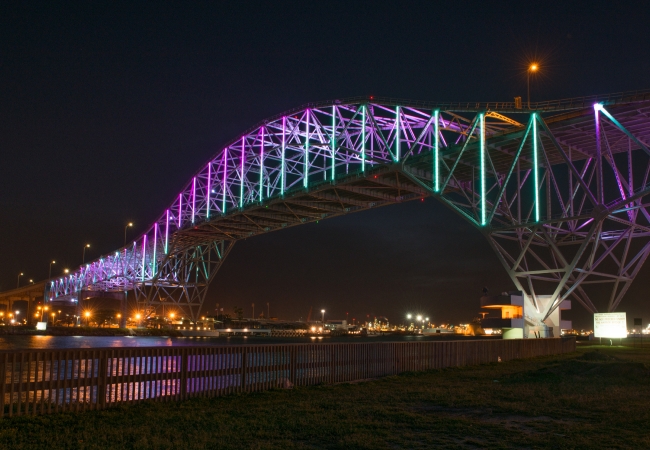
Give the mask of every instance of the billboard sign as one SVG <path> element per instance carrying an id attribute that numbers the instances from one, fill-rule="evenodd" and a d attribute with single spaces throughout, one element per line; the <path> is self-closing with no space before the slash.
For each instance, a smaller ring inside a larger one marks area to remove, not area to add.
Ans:
<path id="1" fill-rule="evenodd" d="M 594 313 L 594 337 L 601 338 L 623 338 L 627 337 L 627 331 L 626 312 L 619 312 L 615 313 Z"/>

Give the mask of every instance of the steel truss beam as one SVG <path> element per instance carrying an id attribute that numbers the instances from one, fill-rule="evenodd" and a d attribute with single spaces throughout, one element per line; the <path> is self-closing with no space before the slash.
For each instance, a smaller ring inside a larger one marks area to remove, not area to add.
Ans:
<path id="1" fill-rule="evenodd" d="M 143 236 L 120 250 L 85 265 L 67 277 L 51 280 L 45 295 L 48 300 L 74 298 L 79 290 L 114 291 L 134 290 L 140 306 L 160 304 L 162 299 L 185 309 L 194 318 L 198 317 L 209 284 L 236 240 L 276 230 L 376 207 L 433 195 L 484 233 L 517 288 L 529 294 L 534 302 L 540 293 L 554 296 L 546 317 L 566 298 L 574 298 L 591 311 L 597 310 L 587 286 L 609 284 L 612 288 L 607 310 L 615 310 L 650 252 L 650 217 L 648 205 L 650 158 L 647 144 L 650 136 L 650 100 L 640 95 L 608 99 L 612 109 L 559 102 L 525 112 L 526 120 L 507 116 L 513 112 L 509 105 L 488 110 L 484 104 L 471 106 L 425 105 L 368 100 L 314 105 L 267 120 L 226 146 L 193 177 L 170 206 Z M 565 110 L 563 116 L 543 118 L 538 110 Z"/>

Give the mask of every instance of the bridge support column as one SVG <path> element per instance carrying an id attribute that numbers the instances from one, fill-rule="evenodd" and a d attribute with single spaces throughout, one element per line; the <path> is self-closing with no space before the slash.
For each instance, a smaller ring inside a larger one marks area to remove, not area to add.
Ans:
<path id="1" fill-rule="evenodd" d="M 210 284 L 234 245 L 235 241 L 217 241 L 187 249 L 174 255 L 168 255 L 164 262 L 159 265 L 159 271 L 153 280 L 135 285 L 136 302 L 139 308 L 154 310 L 163 305 L 168 305 L 167 313 L 174 312 L 176 316 L 187 314 L 194 322 L 198 319 Z M 177 311 L 172 311 L 173 307 L 177 307 Z"/>

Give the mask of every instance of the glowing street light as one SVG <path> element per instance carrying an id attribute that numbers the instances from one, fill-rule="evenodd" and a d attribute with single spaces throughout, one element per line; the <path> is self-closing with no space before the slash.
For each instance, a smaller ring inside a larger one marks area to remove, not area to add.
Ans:
<path id="1" fill-rule="evenodd" d="M 25 275 L 22 272 L 18 274 L 17 281 L 17 288 L 19 288 L 20 277 Z"/>
<path id="2" fill-rule="evenodd" d="M 68 270 L 67 268 L 63 270 L 64 274 L 68 274 L 69 272 L 69 268 Z"/>
<path id="3" fill-rule="evenodd" d="M 131 222 L 130 222 L 125 226 L 124 233 L 124 246 L 126 246 L 126 236 L 127 230 L 129 227 L 133 227 L 133 223 Z"/>
<path id="4" fill-rule="evenodd" d="M 87 322 L 87 326 L 89 326 L 89 320 L 91 315 L 90 311 L 86 311 L 84 314 L 85 318 L 86 316 Z"/>
<path id="5" fill-rule="evenodd" d="M 408 313 L 406 317 L 409 321 L 412 317 L 412 316 L 409 312 L 409 315 Z"/>
<path id="6" fill-rule="evenodd" d="M 50 262 L 49 267 L 49 272 L 48 279 L 51 279 L 51 270 L 52 264 L 56 264 L 56 261 L 54 260 Z"/>
<path id="7" fill-rule="evenodd" d="M 530 109 L 530 77 L 531 73 L 533 73 L 537 72 L 539 67 L 537 63 L 532 63 L 529 67 L 527 71 L 527 97 L 528 109 Z"/>
<path id="8" fill-rule="evenodd" d="M 87 248 L 90 248 L 90 244 L 86 244 L 83 249 L 82 264 L 86 263 L 85 262 L 85 252 Z"/>
<path id="9" fill-rule="evenodd" d="M 325 309 L 323 309 L 321 310 L 322 316 L 322 323 L 324 326 L 324 319 Z"/>

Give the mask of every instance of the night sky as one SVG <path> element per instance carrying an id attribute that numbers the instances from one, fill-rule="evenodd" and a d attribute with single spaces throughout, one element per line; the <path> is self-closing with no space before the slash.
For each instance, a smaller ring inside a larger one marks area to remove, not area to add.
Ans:
<path id="1" fill-rule="evenodd" d="M 650 88 L 650 10 L 645 2 L 475 2 L 273 2 L 106 4 L 47 2 L 0 3 L 0 291 L 15 287 L 17 273 L 39 280 L 47 277 L 49 260 L 56 259 L 52 275 L 81 264 L 83 244 L 90 243 L 87 261 L 122 246 L 125 223 L 133 221 L 130 240 L 144 232 L 169 204 L 197 169 L 229 141 L 264 118 L 307 102 L 370 94 L 431 101 L 509 101 L 526 93 L 526 67 L 532 60 L 540 63 L 540 74 L 531 81 L 533 101 Z M 253 301 L 261 311 L 269 301 L 272 315 L 291 319 L 306 318 L 309 308 L 326 309 L 329 318 L 386 316 L 396 323 L 408 312 L 422 312 L 435 322 L 466 322 L 476 315 L 483 285 L 498 293 L 514 286 L 481 234 L 432 198 L 311 224 L 238 242 L 210 289 L 205 312 L 213 311 L 216 302 L 227 309 L 242 306 L 248 315 Z M 649 318 L 647 264 L 620 306 L 629 316 Z M 574 302 L 573 325 L 588 326 L 591 318 Z"/>

